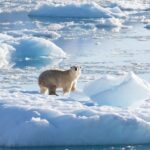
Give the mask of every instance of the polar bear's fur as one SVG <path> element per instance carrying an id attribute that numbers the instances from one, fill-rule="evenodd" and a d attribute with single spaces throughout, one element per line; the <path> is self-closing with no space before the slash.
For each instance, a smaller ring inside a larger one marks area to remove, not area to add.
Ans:
<path id="1" fill-rule="evenodd" d="M 68 92 L 69 93 L 71 91 L 75 91 L 76 87 L 76 84 L 79 77 L 81 73 L 81 68 L 78 66 L 73 66 L 68 70 L 62 70 L 58 69 L 56 70 L 47 70 L 41 73 L 39 77 L 38 82 L 40 88 L 40 92 L 44 94 L 47 90 L 48 88 L 49 94 L 50 95 L 56 95 L 56 89 L 59 88 L 63 88 L 63 92 L 64 94 Z"/>

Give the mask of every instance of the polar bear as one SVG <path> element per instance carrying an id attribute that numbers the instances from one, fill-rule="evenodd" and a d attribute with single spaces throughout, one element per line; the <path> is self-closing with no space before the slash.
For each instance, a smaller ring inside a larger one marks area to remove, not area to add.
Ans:
<path id="1" fill-rule="evenodd" d="M 40 93 L 44 94 L 47 90 L 48 88 L 49 95 L 58 95 L 56 94 L 56 90 L 57 88 L 61 88 L 63 89 L 63 93 L 69 93 L 71 91 L 75 91 L 76 89 L 76 85 L 77 81 L 80 76 L 81 72 L 81 67 L 77 66 L 72 66 L 70 69 L 66 70 L 62 70 L 58 69 L 54 70 L 47 70 L 41 73 L 38 79 L 38 83 L 40 88 Z"/>

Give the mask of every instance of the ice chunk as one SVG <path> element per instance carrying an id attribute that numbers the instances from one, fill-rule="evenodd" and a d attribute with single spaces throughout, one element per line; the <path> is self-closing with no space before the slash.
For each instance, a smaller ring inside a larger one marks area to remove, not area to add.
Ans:
<path id="1" fill-rule="evenodd" d="M 32 66 L 32 67 L 45 65 L 52 64 L 53 64 L 54 61 L 58 61 L 57 62 L 61 59 L 61 60 L 66 57 L 66 53 L 59 47 L 55 44 L 49 40 L 43 39 L 44 38 L 30 37 L 25 37 L 27 38 L 22 38 L 17 41 L 17 43 L 13 44 L 13 45 L 15 49 L 16 50 L 12 53 L 11 57 L 13 64 L 14 62 L 16 67 L 21 67 Z"/>
<path id="2" fill-rule="evenodd" d="M 137 103 L 147 99 L 150 97 L 150 84 L 147 82 L 143 80 L 132 72 L 122 77 L 115 77 L 109 76 L 103 77 L 99 79 L 92 82 L 85 86 L 84 92 L 88 95 L 95 101 L 99 104 L 102 105 L 122 106 L 124 107 L 132 105 L 137 104 Z"/>
<path id="3" fill-rule="evenodd" d="M 37 16 L 54 17 L 60 17 L 81 18 L 92 18 L 103 17 L 105 18 L 112 17 L 112 12 L 106 9 L 94 2 L 87 2 L 81 3 L 73 2 L 75 3 L 57 4 L 49 3 L 40 4 L 33 10 L 29 13 L 29 16 Z"/>
<path id="4" fill-rule="evenodd" d="M 16 50 L 14 56 L 15 57 L 18 59 L 29 58 L 34 58 L 45 57 L 43 56 L 47 57 L 58 58 L 62 57 L 61 58 L 66 56 L 65 52 L 59 47 L 49 40 L 44 39 L 42 38 L 30 37 L 28 38 L 23 38 L 19 40 L 18 44 L 15 45 Z"/>

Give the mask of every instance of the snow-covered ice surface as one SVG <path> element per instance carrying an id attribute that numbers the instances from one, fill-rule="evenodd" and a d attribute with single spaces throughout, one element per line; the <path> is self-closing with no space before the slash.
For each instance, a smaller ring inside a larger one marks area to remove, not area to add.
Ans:
<path id="1" fill-rule="evenodd" d="M 36 8 L 29 13 L 29 16 L 36 16 L 43 17 L 41 16 L 48 17 L 55 17 L 78 18 L 109 18 L 115 15 L 117 15 L 110 11 L 105 8 L 101 7 L 101 6 L 94 2 L 84 2 L 82 3 L 78 2 L 80 3 L 58 4 L 52 4 L 48 3 L 44 4 L 41 4 Z M 118 17 L 119 16 L 121 15 L 119 11 Z"/>
<path id="2" fill-rule="evenodd" d="M 150 84 L 147 82 L 141 79 L 132 72 L 130 72 L 122 77 L 118 77 L 106 76 L 102 77 L 99 79 L 92 82 L 85 86 L 84 91 L 87 95 L 88 95 L 99 104 L 102 105 L 120 106 L 124 107 L 127 106 L 131 106 L 136 105 L 142 101 L 149 99 L 150 95 Z M 136 94 L 132 94 L 135 92 L 136 90 Z"/>
<path id="3" fill-rule="evenodd" d="M 111 147 L 105 147 L 108 149 L 120 149 L 116 146 L 121 143 L 123 149 L 135 149 L 139 146 L 128 146 L 132 144 L 150 144 L 150 139 L 150 59 L 150 32 L 149 28 L 150 18 L 150 5 L 149 0 L 128 0 L 124 1 L 120 0 L 101 0 L 88 1 L 63 0 L 40 0 L 36 1 L 32 0 L 17 0 L 9 1 L 1 0 L 0 7 L 0 108 L 0 146 L 63 146 L 72 145 L 77 146 L 86 145 L 115 145 Z M 66 69 L 75 64 L 79 64 L 82 68 L 82 74 L 78 83 L 78 91 L 65 96 L 62 95 L 60 90 L 57 91 L 60 96 L 51 96 L 39 94 L 39 89 L 37 83 L 37 79 L 40 73 L 45 69 L 62 67 Z M 60 149 L 66 149 L 66 147 L 60 147 Z M 143 150 L 146 146 L 141 146 Z M 99 149 L 102 147 L 94 148 L 92 149 Z"/>
<path id="4" fill-rule="evenodd" d="M 60 145 L 89 145 L 130 144 L 139 144 L 149 143 L 150 135 L 150 126 L 149 122 L 150 118 L 146 114 L 150 112 L 147 109 L 148 105 L 144 106 L 139 110 L 143 109 L 144 113 L 136 110 L 135 108 L 128 108 L 124 109 L 115 107 L 103 106 L 90 106 L 84 101 L 78 101 L 75 95 L 68 97 L 44 96 L 39 94 L 35 92 L 21 91 L 14 92 L 2 91 L 1 97 L 0 114 L 1 121 L 0 126 L 1 130 L 0 131 L 1 138 L 0 139 L 0 145 L 5 146 L 37 146 Z M 149 104 L 149 101 L 146 102 Z"/>

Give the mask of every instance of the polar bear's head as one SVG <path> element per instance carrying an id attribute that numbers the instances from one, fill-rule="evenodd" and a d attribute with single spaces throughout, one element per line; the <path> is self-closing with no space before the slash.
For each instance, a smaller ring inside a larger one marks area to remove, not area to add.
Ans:
<path id="1" fill-rule="evenodd" d="M 72 66 L 70 69 L 71 73 L 75 78 L 79 78 L 79 77 L 81 73 L 81 67 L 79 66 Z"/>

